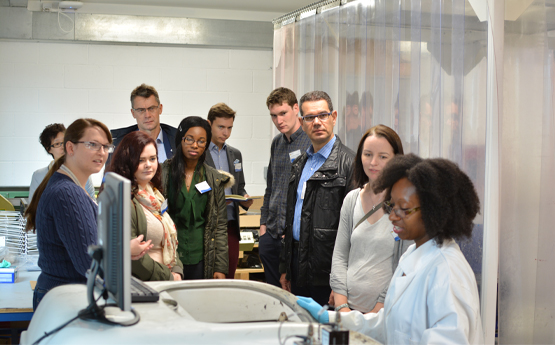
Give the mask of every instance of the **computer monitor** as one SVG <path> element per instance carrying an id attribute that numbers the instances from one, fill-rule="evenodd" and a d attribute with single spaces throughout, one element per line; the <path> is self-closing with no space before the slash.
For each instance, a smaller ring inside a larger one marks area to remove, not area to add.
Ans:
<path id="1" fill-rule="evenodd" d="M 104 286 L 108 294 L 122 311 L 131 311 L 131 299 L 130 282 L 131 276 L 130 229 L 131 182 L 127 179 L 109 171 L 105 176 L 104 187 L 98 198 L 98 244 L 102 249 L 102 258 L 100 266 L 104 282 Z"/>

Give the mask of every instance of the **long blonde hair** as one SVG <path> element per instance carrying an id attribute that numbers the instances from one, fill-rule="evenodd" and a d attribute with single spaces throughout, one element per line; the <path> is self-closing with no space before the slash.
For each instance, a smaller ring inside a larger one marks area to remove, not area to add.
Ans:
<path id="1" fill-rule="evenodd" d="M 78 142 L 83 136 L 86 130 L 87 129 L 93 127 L 100 127 L 106 135 L 110 143 L 112 143 L 112 137 L 110 132 L 106 125 L 97 120 L 88 118 L 83 118 L 75 120 L 65 131 L 63 145 L 64 149 L 64 153 L 67 153 L 66 142 Z M 35 229 L 36 223 L 36 214 L 39 200 L 43 193 L 49 180 L 52 176 L 65 162 L 65 154 L 63 156 L 57 159 L 49 170 L 45 177 L 34 193 L 31 201 L 25 212 L 25 217 L 27 218 L 26 231 L 33 229 Z"/>

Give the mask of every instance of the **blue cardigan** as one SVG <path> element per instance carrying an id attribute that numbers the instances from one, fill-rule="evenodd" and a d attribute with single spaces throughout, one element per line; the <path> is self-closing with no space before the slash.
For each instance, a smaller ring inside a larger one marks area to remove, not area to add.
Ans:
<path id="1" fill-rule="evenodd" d="M 36 216 L 37 244 L 39 251 L 39 257 L 38 264 L 42 271 L 37 281 L 37 288 L 48 290 L 60 285 L 79 283 L 86 283 L 85 273 L 91 266 L 91 259 L 87 252 L 88 246 L 97 242 L 97 219 L 98 207 L 82 188 L 76 184 L 66 175 L 56 172 L 49 181 L 39 201 Z"/>

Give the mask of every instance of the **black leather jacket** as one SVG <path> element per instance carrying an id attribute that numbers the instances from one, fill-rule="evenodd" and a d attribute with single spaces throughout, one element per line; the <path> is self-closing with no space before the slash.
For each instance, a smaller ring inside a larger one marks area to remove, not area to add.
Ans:
<path id="1" fill-rule="evenodd" d="M 299 245 L 299 272 L 297 286 L 329 286 L 332 258 L 340 217 L 340 212 L 344 198 L 352 188 L 352 167 L 355 154 L 337 138 L 329 157 L 321 167 L 308 179 L 302 209 Z M 287 211 L 284 243 L 280 259 L 280 273 L 286 273 L 286 278 L 291 281 L 291 264 L 293 237 L 292 231 L 296 200 L 296 193 L 300 178 L 308 157 L 306 151 L 292 163 L 292 172 L 290 177 L 287 198 Z"/>

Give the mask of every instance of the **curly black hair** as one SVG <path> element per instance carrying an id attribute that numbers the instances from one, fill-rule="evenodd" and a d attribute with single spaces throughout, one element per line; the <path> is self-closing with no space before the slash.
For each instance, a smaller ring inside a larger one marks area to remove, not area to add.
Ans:
<path id="1" fill-rule="evenodd" d="M 402 178 L 407 178 L 416 188 L 420 203 L 420 207 L 426 232 L 430 238 L 435 238 L 438 245 L 442 245 L 443 241 L 447 239 L 460 239 L 472 237 L 473 221 L 480 209 L 480 201 L 473 184 L 468 176 L 454 163 L 448 160 L 439 158 L 429 159 L 423 159 L 413 154 L 397 155 L 390 160 L 372 186 L 375 194 L 387 190 L 385 200 L 390 200 L 392 186 Z"/>

